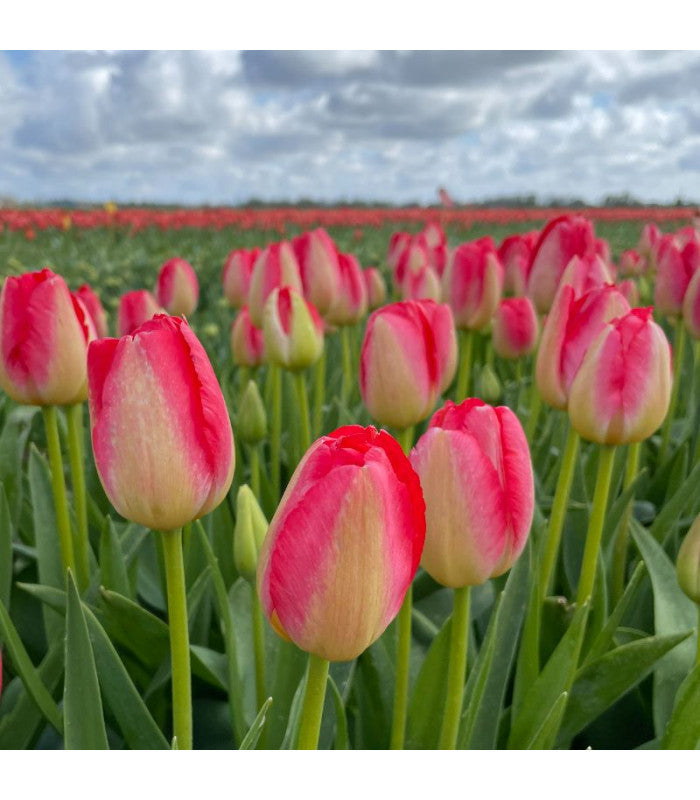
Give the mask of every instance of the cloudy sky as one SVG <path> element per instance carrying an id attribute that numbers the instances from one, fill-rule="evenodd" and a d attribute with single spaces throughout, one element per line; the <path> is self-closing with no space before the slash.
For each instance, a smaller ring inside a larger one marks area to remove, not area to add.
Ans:
<path id="1" fill-rule="evenodd" d="M 700 200 L 700 52 L 415 51 L 59 52 L 0 52 L 0 194 L 31 202 L 55 199 L 178 202 L 238 203 L 251 198 L 294 200 L 304 196 L 327 201 L 349 199 L 434 202 L 437 185 L 444 185 L 457 201 L 470 201 L 508 194 L 535 194 L 540 198 L 576 196 L 595 202 L 609 194 L 627 191 L 648 201 Z"/>

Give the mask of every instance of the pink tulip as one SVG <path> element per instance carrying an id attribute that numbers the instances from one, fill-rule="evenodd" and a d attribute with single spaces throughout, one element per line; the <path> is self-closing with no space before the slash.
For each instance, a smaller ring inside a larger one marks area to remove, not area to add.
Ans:
<path id="1" fill-rule="evenodd" d="M 389 248 L 387 259 L 387 263 L 392 271 L 396 268 L 399 259 L 403 251 L 408 245 L 412 239 L 411 233 L 401 231 L 393 233 L 390 239 Z"/>
<path id="2" fill-rule="evenodd" d="M 147 290 L 133 290 L 122 295 L 119 302 L 117 323 L 118 333 L 120 337 L 133 333 L 136 329 L 156 315 L 164 312 L 151 292 Z"/>
<path id="3" fill-rule="evenodd" d="M 573 288 L 577 298 L 581 296 L 592 289 L 606 284 L 613 283 L 613 276 L 605 262 L 599 255 L 595 254 L 590 256 L 574 256 L 569 263 L 562 274 L 559 285 L 567 284 Z"/>
<path id="4" fill-rule="evenodd" d="M 614 266 L 610 246 L 608 241 L 604 239 L 595 238 L 594 251 L 597 256 L 601 258 L 603 262 L 611 272 L 614 270 Z"/>
<path id="5" fill-rule="evenodd" d="M 689 284 L 685 294 L 683 306 L 683 319 L 686 327 L 692 337 L 697 340 L 700 340 L 700 270 L 696 270 Z"/>
<path id="6" fill-rule="evenodd" d="M 263 363 L 265 356 L 265 347 L 263 331 L 252 324 L 247 306 L 244 306 L 237 315 L 231 327 L 230 343 L 234 363 L 240 366 L 249 367 L 256 367 Z"/>
<path id="7" fill-rule="evenodd" d="M 326 314 L 325 318 L 332 326 L 342 326 L 355 324 L 366 314 L 368 301 L 367 290 L 361 267 L 355 256 L 350 254 L 340 253 L 338 262 L 340 281 L 338 294 L 333 304 Z"/>
<path id="8" fill-rule="evenodd" d="M 505 238 L 498 249 L 498 255 L 504 269 L 504 283 L 503 292 L 517 296 L 522 296 L 526 293 L 528 269 L 534 245 L 539 234 L 533 231 L 532 233 L 518 234 Z"/>
<path id="9" fill-rule="evenodd" d="M 172 258 L 164 263 L 159 273 L 156 286 L 156 296 L 158 303 L 171 315 L 190 315 L 195 311 L 199 298 L 199 287 L 195 271 L 189 263 L 181 258 Z"/>
<path id="10" fill-rule="evenodd" d="M 426 263 L 417 269 L 408 269 L 405 273 L 401 287 L 402 300 L 414 300 L 431 299 L 439 302 L 441 298 L 441 285 L 440 278 L 436 271 Z"/>
<path id="11" fill-rule="evenodd" d="M 656 309 L 659 313 L 671 316 L 681 316 L 684 298 L 693 274 L 700 268 L 700 242 L 692 237 L 681 247 L 672 235 L 662 237 L 657 249 L 657 272 L 655 284 L 654 301 Z"/>
<path id="12" fill-rule="evenodd" d="M 93 451 L 98 472 L 106 494 L 117 511 L 127 519 L 155 530 L 173 530 L 208 513 L 222 501 L 231 485 L 234 468 L 233 436 L 224 398 L 205 350 L 184 319 L 160 314 L 144 324 L 131 335 L 117 339 L 105 338 L 93 342 L 88 351 L 89 402 Z"/>
<path id="13" fill-rule="evenodd" d="M 648 437 L 661 425 L 669 409 L 672 381 L 670 347 L 663 330 L 652 320 L 653 308 L 636 308 L 623 316 L 609 321 L 590 346 L 572 383 L 569 401 L 569 413 L 572 425 L 582 438 L 601 444 L 616 445 L 642 441 Z"/>
<path id="14" fill-rule="evenodd" d="M 222 279 L 224 295 L 234 309 L 239 309 L 247 304 L 253 267 L 260 253 L 259 247 L 248 250 L 244 249 L 233 250 L 228 254 L 223 268 Z"/>
<path id="15" fill-rule="evenodd" d="M 426 538 L 421 564 L 430 575 L 441 584 L 455 588 L 480 584 L 507 571 L 522 552 L 527 540 L 534 512 L 534 481 L 529 449 L 524 432 L 515 414 L 506 407 L 492 407 L 477 399 L 467 399 L 458 406 L 450 401 L 433 415 L 427 430 L 411 453 L 411 462 L 419 477 L 426 505 Z"/>
<path id="16" fill-rule="evenodd" d="M 386 284 L 380 271 L 374 267 L 368 267 L 363 270 L 363 274 L 367 291 L 368 305 L 368 310 L 374 310 L 383 305 L 386 300 Z"/>
<path id="17" fill-rule="evenodd" d="M 271 522 L 258 559 L 258 589 L 264 611 L 276 631 L 307 652 L 332 661 L 351 661 L 377 640 L 397 614 L 419 564 L 425 536 L 425 507 L 418 479 L 397 442 L 388 433 L 354 425 L 343 427 L 315 442 L 298 465 Z"/>
<path id="18" fill-rule="evenodd" d="M 440 224 L 436 222 L 428 222 L 421 234 L 429 248 L 433 249 L 445 246 L 447 241 L 445 232 Z"/>
<path id="19" fill-rule="evenodd" d="M 635 307 L 639 305 L 640 295 L 637 284 L 631 279 L 626 279 L 619 282 L 616 287 L 621 294 L 625 297 L 630 307 Z"/>
<path id="20" fill-rule="evenodd" d="M 295 290 L 289 287 L 274 288 L 265 305 L 263 330 L 268 361 L 291 371 L 297 371 L 309 367 L 319 359 L 322 353 L 324 344 L 324 328 L 322 319 L 314 306 Z"/>
<path id="21" fill-rule="evenodd" d="M 591 256 L 595 254 L 595 238 L 592 223 L 585 218 L 577 215 L 564 215 L 553 220 L 544 228 L 533 250 L 528 277 L 528 293 L 539 313 L 547 313 L 552 304 L 563 272 L 574 256 Z"/>
<path id="22" fill-rule="evenodd" d="M 446 244 L 442 244 L 428 249 L 429 266 L 435 271 L 440 278 L 443 275 L 449 260 L 449 252 Z"/>
<path id="23" fill-rule="evenodd" d="M 254 265 L 251 279 L 248 302 L 249 311 L 252 322 L 258 327 L 262 327 L 263 321 L 263 310 L 266 301 L 273 289 L 289 286 L 302 293 L 302 284 L 297 260 L 290 242 L 285 241 L 269 245 L 262 251 Z"/>
<path id="24" fill-rule="evenodd" d="M 425 241 L 419 237 L 414 237 L 403 249 L 397 260 L 393 274 L 395 286 L 400 290 L 402 288 L 405 277 L 410 272 L 417 272 L 430 265 L 429 249 Z"/>
<path id="25" fill-rule="evenodd" d="M 457 327 L 461 329 L 480 330 L 488 325 L 501 298 L 503 283 L 503 269 L 492 241 L 489 236 L 476 241 L 463 244 L 456 248 L 442 278 L 443 296 L 452 309 Z"/>
<path id="26" fill-rule="evenodd" d="M 108 328 L 106 314 L 99 297 L 88 284 L 83 284 L 73 295 L 80 299 L 87 310 L 96 332 L 96 335 L 99 339 L 108 335 Z"/>
<path id="27" fill-rule="evenodd" d="M 577 299 L 571 286 L 563 285 L 558 293 L 544 325 L 537 356 L 536 369 L 537 386 L 544 401 L 555 408 L 566 410 L 572 383 L 588 349 L 608 321 L 625 314 L 630 310 L 628 302 L 614 286 L 606 286 L 595 288 Z"/>
<path id="28" fill-rule="evenodd" d="M 440 394 L 448 388 L 455 374 L 457 359 L 456 331 L 449 306 L 429 300 L 392 303 L 372 313 L 368 321 L 363 341 L 360 362 L 360 389 L 365 405 L 374 419 L 383 424 L 402 430 L 426 418 L 431 412 Z"/>
<path id="29" fill-rule="evenodd" d="M 293 245 L 299 266 L 304 295 L 316 308 L 321 316 L 325 316 L 335 301 L 339 291 L 340 279 L 338 261 L 338 251 L 332 239 L 322 227 L 305 233 L 293 240 Z"/>
<path id="30" fill-rule="evenodd" d="M 526 297 L 516 297 L 502 300 L 497 308 L 493 318 L 492 329 L 492 343 L 495 353 L 503 358 L 516 359 L 531 354 L 535 350 L 539 333 L 539 322 L 532 302 Z"/>
<path id="31" fill-rule="evenodd" d="M 81 300 L 71 295 L 63 278 L 48 269 L 6 278 L 0 294 L 0 386 L 16 402 L 28 405 L 69 405 L 83 402 L 87 396 L 87 346 L 97 336 L 89 314 Z"/>
<path id="32" fill-rule="evenodd" d="M 619 273 L 623 276 L 634 276 L 643 274 L 646 270 L 647 264 L 646 260 L 640 253 L 633 249 L 629 249 L 622 252 L 620 259 Z"/>
<path id="33" fill-rule="evenodd" d="M 643 228 L 637 248 L 641 256 L 647 259 L 653 259 L 655 252 L 662 234 L 658 227 L 653 223 L 648 223 Z"/>

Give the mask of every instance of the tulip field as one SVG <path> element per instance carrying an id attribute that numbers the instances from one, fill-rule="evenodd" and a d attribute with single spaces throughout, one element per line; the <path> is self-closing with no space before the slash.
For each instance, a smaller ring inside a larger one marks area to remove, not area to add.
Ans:
<path id="1" fill-rule="evenodd" d="M 697 749 L 700 744 L 700 219 L 687 208 L 576 209 L 375 208 L 139 209 L 110 205 L 89 209 L 0 209 L 0 749 Z"/>

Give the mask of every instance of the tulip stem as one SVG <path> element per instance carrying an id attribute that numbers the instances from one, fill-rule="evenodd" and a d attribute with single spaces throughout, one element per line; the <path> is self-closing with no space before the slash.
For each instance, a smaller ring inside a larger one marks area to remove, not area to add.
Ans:
<path id="1" fill-rule="evenodd" d="M 260 501 L 260 472 L 259 451 L 257 443 L 249 446 L 251 485 L 252 491 L 258 501 Z"/>
<path id="2" fill-rule="evenodd" d="M 341 329 L 342 357 L 343 363 L 343 376 L 341 396 L 344 403 L 346 404 L 349 402 L 352 384 L 352 361 L 350 337 L 350 329 L 348 325 L 344 325 Z"/>
<path id="3" fill-rule="evenodd" d="M 280 494 L 280 444 L 281 434 L 281 368 L 271 364 L 270 369 L 272 414 L 271 418 L 270 441 L 271 465 L 271 483 L 274 498 L 278 501 Z"/>
<path id="4" fill-rule="evenodd" d="M 671 430 L 676 410 L 678 400 L 681 378 L 683 363 L 683 358 L 685 339 L 685 327 L 682 320 L 678 320 L 676 326 L 676 330 L 674 342 L 673 365 L 673 381 L 670 402 L 662 433 L 662 440 L 659 455 L 659 464 L 663 463 L 670 442 Z"/>
<path id="5" fill-rule="evenodd" d="M 466 398 L 469 390 L 469 383 L 471 375 L 474 337 L 473 330 L 459 330 L 460 348 L 460 360 L 457 384 L 455 395 L 455 402 L 460 403 Z"/>
<path id="6" fill-rule="evenodd" d="M 534 437 L 536 432 L 539 415 L 541 407 L 541 396 L 537 384 L 535 376 L 535 369 L 536 359 L 533 359 L 533 371 L 530 395 L 529 412 L 525 431 L 528 442 L 531 446 L 534 442 Z"/>
<path id="7" fill-rule="evenodd" d="M 193 742 L 192 727 L 192 704 L 188 621 L 182 539 L 182 529 L 162 532 L 163 550 L 166 576 L 168 616 L 171 652 L 173 721 L 173 733 L 177 740 L 179 749 L 192 749 Z"/>
<path id="8" fill-rule="evenodd" d="M 294 375 L 297 391 L 301 424 L 300 432 L 301 448 L 301 458 L 311 446 L 310 418 L 308 398 L 306 388 L 305 378 L 303 372 L 298 372 Z"/>
<path id="9" fill-rule="evenodd" d="M 55 509 L 59 543 L 64 572 L 69 569 L 76 575 L 73 542 L 67 500 L 62 456 L 61 452 L 57 421 L 57 412 L 55 406 L 42 406 L 45 427 Z"/>
<path id="10" fill-rule="evenodd" d="M 87 504 L 85 481 L 84 459 L 83 424 L 83 407 L 80 403 L 69 406 L 66 411 L 68 426 L 68 448 L 77 523 L 77 536 L 75 540 L 77 580 L 79 591 L 83 591 L 88 587 L 90 574 Z"/>
<path id="11" fill-rule="evenodd" d="M 314 411 L 313 428 L 315 436 L 320 436 L 323 428 L 323 408 L 325 397 L 326 356 L 326 347 L 324 346 L 322 353 L 315 369 L 314 406 Z"/>
<path id="12" fill-rule="evenodd" d="M 602 445 L 599 456 L 598 470 L 591 514 L 589 522 L 577 595 L 577 604 L 580 606 L 590 598 L 594 587 L 598 555 L 601 541 L 615 456 L 616 447 L 612 445 Z"/>
<path id="13" fill-rule="evenodd" d="M 309 654 L 309 660 L 306 687 L 297 746 L 298 750 L 316 750 L 318 746 L 329 667 L 329 661 L 313 654 Z"/>
<path id="14" fill-rule="evenodd" d="M 451 622 L 450 649 L 447 678 L 446 700 L 439 745 L 440 749 L 455 749 L 457 743 L 464 693 L 465 676 L 467 661 L 468 639 L 470 608 L 470 586 L 454 589 L 454 608 Z"/>
<path id="15" fill-rule="evenodd" d="M 409 668 L 410 660 L 411 632 L 412 600 L 412 586 L 409 587 L 398 615 L 398 635 L 394 703 L 390 747 L 393 751 L 403 749 L 404 745 L 408 703 Z"/>
<path id="16" fill-rule="evenodd" d="M 404 453 L 408 456 L 412 447 L 414 436 L 414 426 L 411 426 L 398 432 L 397 437 Z"/>
<path id="17" fill-rule="evenodd" d="M 611 596 L 612 608 L 616 605 L 623 593 L 625 584 L 625 577 L 629 536 L 629 524 L 632 514 L 634 502 L 634 497 L 630 497 L 629 501 L 621 519 L 614 544 L 611 578 Z M 641 442 L 630 443 L 628 448 L 624 486 L 625 491 L 634 481 L 638 471 L 640 458 Z"/>
<path id="18" fill-rule="evenodd" d="M 265 682 L 265 651 L 264 632 L 263 613 L 258 593 L 254 583 L 251 587 L 252 595 L 252 622 L 254 653 L 256 684 L 256 699 L 257 711 L 261 708 L 267 698 Z"/>
<path id="19" fill-rule="evenodd" d="M 565 448 L 554 496 L 548 524 L 540 573 L 540 599 L 542 603 L 550 590 L 553 582 L 554 575 L 568 503 L 570 491 L 574 475 L 580 439 L 573 427 L 569 424 Z"/>
<path id="20" fill-rule="evenodd" d="M 515 367 L 515 392 L 513 409 L 517 416 L 518 415 L 522 381 L 523 377 L 523 358 L 521 357 L 516 360 Z"/>

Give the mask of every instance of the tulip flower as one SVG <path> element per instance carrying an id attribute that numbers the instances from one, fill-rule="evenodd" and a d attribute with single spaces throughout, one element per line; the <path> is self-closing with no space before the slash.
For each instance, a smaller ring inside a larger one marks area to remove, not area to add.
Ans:
<path id="1" fill-rule="evenodd" d="M 310 666 L 298 747 L 313 748 L 317 745 L 329 661 L 346 661 L 356 658 L 382 634 L 399 610 L 419 564 L 425 536 L 425 508 L 418 478 L 398 443 L 386 432 L 354 425 L 343 427 L 317 440 L 299 463 L 271 522 L 258 559 L 258 588 L 264 611 L 276 632 L 310 654 Z"/>
<path id="2" fill-rule="evenodd" d="M 700 270 L 696 270 L 689 284 L 685 294 L 683 306 L 683 318 L 686 328 L 693 339 L 700 340 Z"/>
<path id="3" fill-rule="evenodd" d="M 640 297 L 639 288 L 633 279 L 626 279 L 619 282 L 616 286 L 617 290 L 624 296 L 631 308 L 639 305 Z"/>
<path id="4" fill-rule="evenodd" d="M 332 239 L 322 227 L 313 231 L 309 231 L 294 239 L 292 243 L 299 266 L 304 295 L 316 308 L 321 316 L 324 317 L 335 301 L 338 294 L 340 281 L 338 261 L 338 251 Z"/>
<path id="5" fill-rule="evenodd" d="M 430 266 L 429 249 L 424 239 L 420 237 L 414 237 L 410 241 L 403 249 L 396 262 L 393 278 L 396 287 L 401 290 L 407 273 L 412 272 L 418 272 L 425 268 Z"/>
<path id="6" fill-rule="evenodd" d="M 264 305 L 273 289 L 289 286 L 302 293 L 302 286 L 298 263 L 290 242 L 283 241 L 269 245 L 259 256 L 253 268 L 251 279 L 248 303 L 251 320 L 256 327 L 262 327 Z"/>
<path id="7" fill-rule="evenodd" d="M 663 236 L 658 246 L 657 255 L 657 273 L 655 283 L 654 302 L 657 312 L 678 318 L 682 313 L 684 297 L 694 273 L 700 269 L 700 243 L 694 239 L 689 240 L 686 244 L 680 247 L 672 235 Z"/>
<path id="8" fill-rule="evenodd" d="M 199 286 L 195 272 L 191 265 L 182 258 L 172 258 L 163 264 L 158 275 L 155 292 L 158 303 L 171 315 L 190 315 L 195 311 L 199 298 Z"/>
<path id="9" fill-rule="evenodd" d="M 363 400 L 372 417 L 382 424 L 401 430 L 409 428 L 430 414 L 440 394 L 445 391 L 451 382 L 456 368 L 456 335 L 451 311 L 447 305 L 425 300 L 393 303 L 372 313 L 368 321 L 362 346 L 360 365 L 360 388 Z"/>
<path id="10" fill-rule="evenodd" d="M 394 232 L 390 239 L 387 262 L 392 272 L 396 268 L 399 258 L 404 250 L 413 238 L 410 233 L 404 232 Z"/>
<path id="11" fill-rule="evenodd" d="M 316 308 L 295 290 L 289 287 L 275 288 L 266 301 L 264 312 L 264 323 L 263 327 L 267 356 L 270 362 L 292 371 L 298 371 L 306 368 L 317 361 L 322 351 L 324 339 L 323 322 Z"/>
<path id="12" fill-rule="evenodd" d="M 658 227 L 653 223 L 648 223 L 643 228 L 637 248 L 640 255 L 647 260 L 649 266 L 655 267 L 654 261 L 656 249 L 660 240 L 662 235 Z"/>
<path id="13" fill-rule="evenodd" d="M 98 338 L 104 337 L 108 335 L 108 328 L 106 314 L 99 297 L 88 284 L 82 284 L 74 294 L 83 303 L 89 314 Z"/>
<path id="14" fill-rule="evenodd" d="M 123 337 L 132 333 L 143 324 L 155 316 L 164 312 L 151 292 L 147 290 L 133 290 L 122 295 L 119 302 L 117 324 L 119 336 Z"/>
<path id="15" fill-rule="evenodd" d="M 504 278 L 503 289 L 504 293 L 522 297 L 526 292 L 528 271 L 532 250 L 539 234 L 533 231 L 532 233 L 518 234 L 505 238 L 498 249 L 498 255 L 504 269 Z"/>
<path id="16" fill-rule="evenodd" d="M 679 585 L 682 590 L 696 605 L 700 605 L 700 514 L 695 519 L 682 542 L 677 557 L 677 576 Z M 697 647 L 700 659 L 700 640 Z"/>
<path id="17" fill-rule="evenodd" d="M 647 263 L 644 257 L 635 249 L 629 249 L 622 252 L 620 259 L 619 273 L 623 276 L 631 276 L 641 275 L 646 269 Z"/>
<path id="18" fill-rule="evenodd" d="M 230 341 L 233 360 L 237 365 L 247 367 L 256 367 L 263 363 L 265 356 L 265 344 L 263 330 L 253 325 L 247 306 L 244 306 L 239 312 L 232 324 Z"/>
<path id="19" fill-rule="evenodd" d="M 597 254 L 582 257 L 574 256 L 566 267 L 560 279 L 559 287 L 565 284 L 573 287 L 576 298 L 581 296 L 592 289 L 607 284 L 613 283 L 613 277 L 609 268 L 603 259 Z"/>
<path id="20" fill-rule="evenodd" d="M 467 399 L 458 406 L 450 401 L 433 415 L 427 430 L 411 453 L 411 462 L 419 477 L 426 505 L 426 537 L 421 564 L 432 577 L 442 584 L 455 589 L 446 703 L 440 742 L 441 748 L 454 748 L 461 714 L 468 638 L 469 606 L 469 588 L 507 571 L 522 552 L 528 536 L 534 512 L 534 481 L 529 449 L 523 430 L 515 414 L 506 407 L 494 408 L 477 399 Z"/>
<path id="21" fill-rule="evenodd" d="M 253 268 L 260 253 L 259 248 L 232 250 L 228 255 L 223 267 L 222 280 L 224 295 L 234 309 L 239 309 L 247 304 Z"/>
<path id="22" fill-rule="evenodd" d="M 439 274 L 427 263 L 416 269 L 410 268 L 406 270 L 401 286 L 401 291 L 402 299 L 407 300 L 415 300 L 430 299 L 439 302 L 441 298 L 441 284 Z"/>
<path id="23" fill-rule="evenodd" d="M 430 249 L 434 249 L 446 245 L 446 235 L 440 224 L 436 222 L 428 222 L 421 234 Z"/>
<path id="24" fill-rule="evenodd" d="M 437 275 L 441 278 L 446 268 L 449 258 L 449 251 L 446 244 L 443 244 L 428 248 L 428 258 L 430 267 L 435 271 Z"/>
<path id="25" fill-rule="evenodd" d="M 535 352 L 539 331 L 539 325 L 537 315 L 531 301 L 526 297 L 506 298 L 500 302 L 493 317 L 492 330 L 492 342 L 494 350 L 500 357 L 510 359 L 517 359 Z"/>
<path id="26" fill-rule="evenodd" d="M 163 533 L 170 630 L 173 683 L 174 728 L 179 748 L 188 749 L 192 747 L 191 696 L 188 632 L 181 531 L 183 525 L 212 511 L 228 493 L 233 477 L 235 455 L 232 431 L 224 398 L 206 352 L 184 319 L 158 315 L 128 336 L 117 339 L 104 338 L 93 342 L 88 351 L 89 402 L 93 451 L 97 470 L 106 494 L 118 512 L 127 519 Z"/>
<path id="27" fill-rule="evenodd" d="M 528 293 L 539 313 L 547 313 L 552 305 L 562 273 L 574 256 L 591 256 L 595 254 L 595 238 L 591 222 L 583 217 L 576 215 L 564 215 L 553 220 L 544 228 L 533 250 L 528 277 Z"/>
<path id="28" fill-rule="evenodd" d="M 460 329 L 481 330 L 489 324 L 501 296 L 503 284 L 503 269 L 492 240 L 488 237 L 479 240 L 462 244 L 455 249 L 452 258 L 443 275 L 443 294 L 453 311 L 456 327 Z"/>
<path id="29" fill-rule="evenodd" d="M 367 290 L 368 306 L 368 310 L 375 310 L 384 304 L 386 299 L 386 284 L 380 271 L 374 267 L 368 267 L 363 270 L 363 274 Z"/>
<path id="30" fill-rule="evenodd" d="M 614 272 L 614 263 L 613 261 L 609 242 L 605 239 L 596 238 L 594 245 L 594 252 L 596 256 L 598 256 L 609 269 L 611 273 Z"/>

